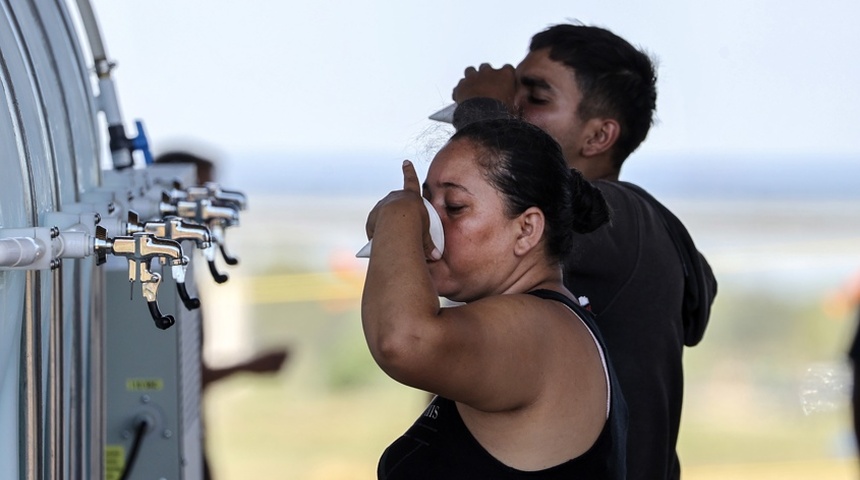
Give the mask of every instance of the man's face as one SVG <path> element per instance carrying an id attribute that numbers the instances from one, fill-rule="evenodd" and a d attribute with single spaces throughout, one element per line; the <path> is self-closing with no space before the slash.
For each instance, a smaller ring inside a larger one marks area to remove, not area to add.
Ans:
<path id="1" fill-rule="evenodd" d="M 515 108 L 525 120 L 541 128 L 548 133 L 561 145 L 566 160 L 571 166 L 579 155 L 581 139 L 584 125 L 576 112 L 583 95 L 576 83 L 574 70 L 557 61 L 552 60 L 549 56 L 549 49 L 545 48 L 529 53 L 516 68 L 517 91 L 514 103 Z"/>

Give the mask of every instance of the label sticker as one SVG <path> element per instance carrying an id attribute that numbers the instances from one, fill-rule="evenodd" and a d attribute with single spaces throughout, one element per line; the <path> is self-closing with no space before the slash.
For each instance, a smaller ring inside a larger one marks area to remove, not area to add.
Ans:
<path id="1" fill-rule="evenodd" d="M 126 380 L 126 387 L 127 391 L 159 391 L 164 389 L 164 383 L 163 379 L 157 378 L 134 378 Z"/>
<path id="2" fill-rule="evenodd" d="M 119 480 L 123 472 L 125 465 L 125 453 L 123 445 L 106 445 L 104 450 L 105 472 L 105 480 Z"/>

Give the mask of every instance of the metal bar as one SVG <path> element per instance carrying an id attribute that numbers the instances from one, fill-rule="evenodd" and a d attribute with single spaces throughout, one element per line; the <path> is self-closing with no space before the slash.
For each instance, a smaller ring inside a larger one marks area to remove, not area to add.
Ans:
<path id="1" fill-rule="evenodd" d="M 21 430 L 22 459 L 21 464 L 23 468 L 21 472 L 22 478 L 29 480 L 39 480 L 43 478 L 40 468 L 40 454 L 42 443 L 42 434 L 40 426 L 41 384 L 41 375 L 40 328 L 35 313 L 36 309 L 34 305 L 39 300 L 38 289 L 35 285 L 39 282 L 38 272 L 28 271 L 25 277 L 25 296 L 23 320 L 22 351 L 23 355 L 22 370 L 22 384 L 20 404 L 23 428 Z"/>

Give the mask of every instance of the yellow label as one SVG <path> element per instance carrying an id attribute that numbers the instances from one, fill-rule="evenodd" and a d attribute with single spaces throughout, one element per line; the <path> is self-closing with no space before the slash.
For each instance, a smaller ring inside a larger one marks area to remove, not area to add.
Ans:
<path id="1" fill-rule="evenodd" d="M 105 480 L 119 480 L 123 472 L 125 465 L 125 453 L 123 445 L 106 445 L 104 450 L 105 472 Z"/>
<path id="2" fill-rule="evenodd" d="M 129 391 L 159 391 L 163 389 L 164 383 L 162 379 L 158 378 L 134 378 L 126 380 L 126 389 Z"/>

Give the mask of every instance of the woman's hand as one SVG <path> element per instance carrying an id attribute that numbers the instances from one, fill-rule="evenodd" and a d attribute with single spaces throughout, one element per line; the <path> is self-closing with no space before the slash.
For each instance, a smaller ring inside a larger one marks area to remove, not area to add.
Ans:
<path id="1" fill-rule="evenodd" d="M 429 233 L 429 218 L 421 196 L 419 179 L 412 163 L 408 160 L 404 160 L 402 168 L 404 185 L 402 190 L 392 191 L 375 205 L 369 214 L 366 224 L 366 232 L 368 239 L 372 239 L 377 225 L 382 216 L 391 214 L 403 217 L 415 215 L 419 215 L 421 219 L 422 231 L 422 241 L 425 257 L 435 261 L 441 258 L 441 254 L 435 246 Z"/>

